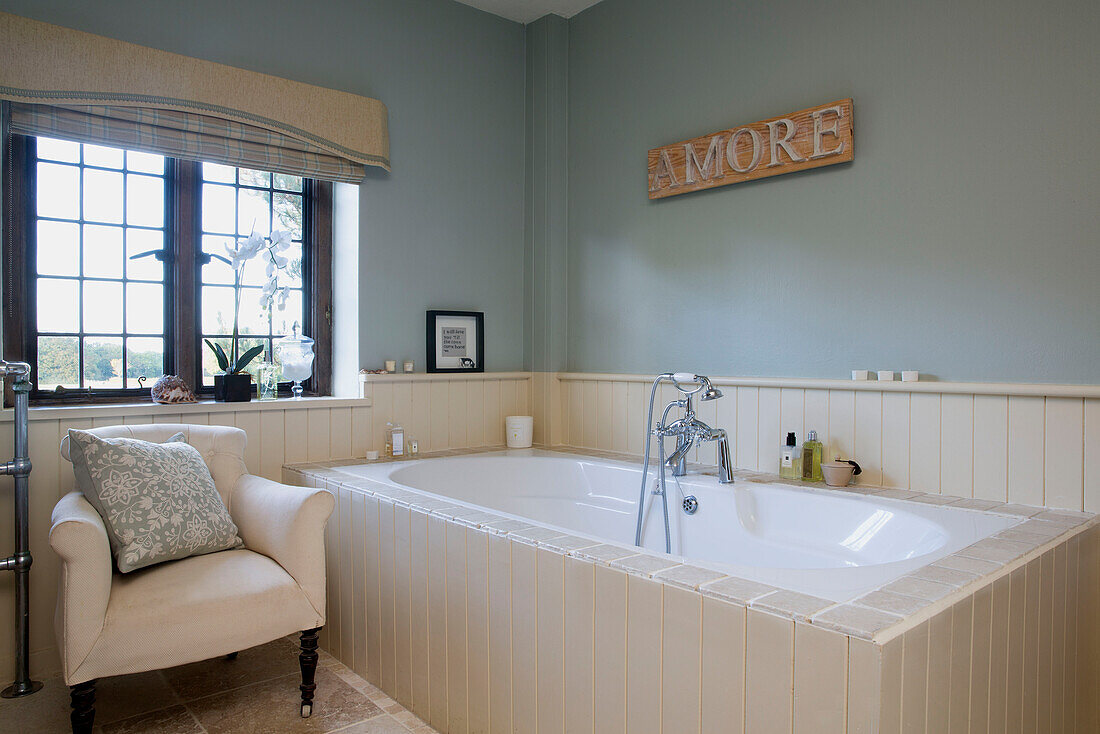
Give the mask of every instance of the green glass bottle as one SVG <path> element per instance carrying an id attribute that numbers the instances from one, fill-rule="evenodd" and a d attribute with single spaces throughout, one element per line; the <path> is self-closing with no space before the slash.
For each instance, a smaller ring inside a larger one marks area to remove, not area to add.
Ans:
<path id="1" fill-rule="evenodd" d="M 818 440 L 816 431 L 810 430 L 802 446 L 802 480 L 807 481 L 823 481 L 821 466 L 823 448 L 822 443 Z"/>

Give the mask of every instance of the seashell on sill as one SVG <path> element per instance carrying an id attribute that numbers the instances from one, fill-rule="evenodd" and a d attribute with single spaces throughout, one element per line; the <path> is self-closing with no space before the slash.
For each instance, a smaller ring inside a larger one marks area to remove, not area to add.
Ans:
<path id="1" fill-rule="evenodd" d="M 195 394 L 183 379 L 175 375 L 162 375 L 154 384 L 151 389 L 152 400 L 157 403 L 162 404 L 195 403 L 197 399 Z"/>

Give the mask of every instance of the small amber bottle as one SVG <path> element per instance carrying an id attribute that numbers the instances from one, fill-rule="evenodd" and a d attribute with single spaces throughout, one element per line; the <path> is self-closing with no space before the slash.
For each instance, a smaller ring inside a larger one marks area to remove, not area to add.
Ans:
<path id="1" fill-rule="evenodd" d="M 405 452 L 404 447 L 404 430 L 399 424 L 393 423 L 387 423 L 386 434 L 386 455 L 391 458 L 396 458 L 404 456 Z"/>
<path id="2" fill-rule="evenodd" d="M 822 481 L 823 477 L 821 469 L 821 465 L 823 448 L 822 444 L 818 439 L 816 431 L 810 430 L 802 446 L 801 476 L 804 481 Z"/>

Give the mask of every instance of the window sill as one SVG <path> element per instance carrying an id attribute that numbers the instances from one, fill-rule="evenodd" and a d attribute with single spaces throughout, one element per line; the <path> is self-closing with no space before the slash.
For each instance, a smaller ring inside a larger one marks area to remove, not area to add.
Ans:
<path id="1" fill-rule="evenodd" d="M 194 414 L 229 413 L 273 410 L 277 411 L 298 410 L 317 408 L 371 407 L 371 398 L 326 397 L 280 398 L 275 400 L 234 403 L 217 402 L 212 400 L 201 400 L 195 403 L 163 404 L 144 402 L 32 406 L 29 410 L 30 420 L 71 420 L 93 418 L 169 415 L 179 415 L 185 423 L 186 416 Z M 0 423 L 13 421 L 13 411 L 5 408 L 0 415 Z"/>

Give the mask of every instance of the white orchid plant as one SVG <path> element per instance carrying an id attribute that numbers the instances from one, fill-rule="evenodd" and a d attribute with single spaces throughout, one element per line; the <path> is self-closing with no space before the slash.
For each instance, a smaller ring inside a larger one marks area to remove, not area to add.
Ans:
<path id="1" fill-rule="evenodd" d="M 275 230 L 268 236 L 257 235 L 254 231 L 245 241 L 235 241 L 234 246 L 224 245 L 228 257 L 216 254 L 210 256 L 228 264 L 234 271 L 234 311 L 231 349 L 228 355 L 220 345 L 204 338 L 207 347 L 214 353 L 220 369 L 227 374 L 238 374 L 243 372 L 251 361 L 265 349 L 263 345 L 252 347 L 241 354 L 238 347 L 239 335 L 239 313 L 244 269 L 249 261 L 260 257 L 265 263 L 266 281 L 261 291 L 260 302 L 261 308 L 269 310 L 276 306 L 279 310 L 284 310 L 290 291 L 289 286 L 280 285 L 279 275 L 288 268 L 289 258 L 282 254 L 293 245 L 290 232 Z"/>

